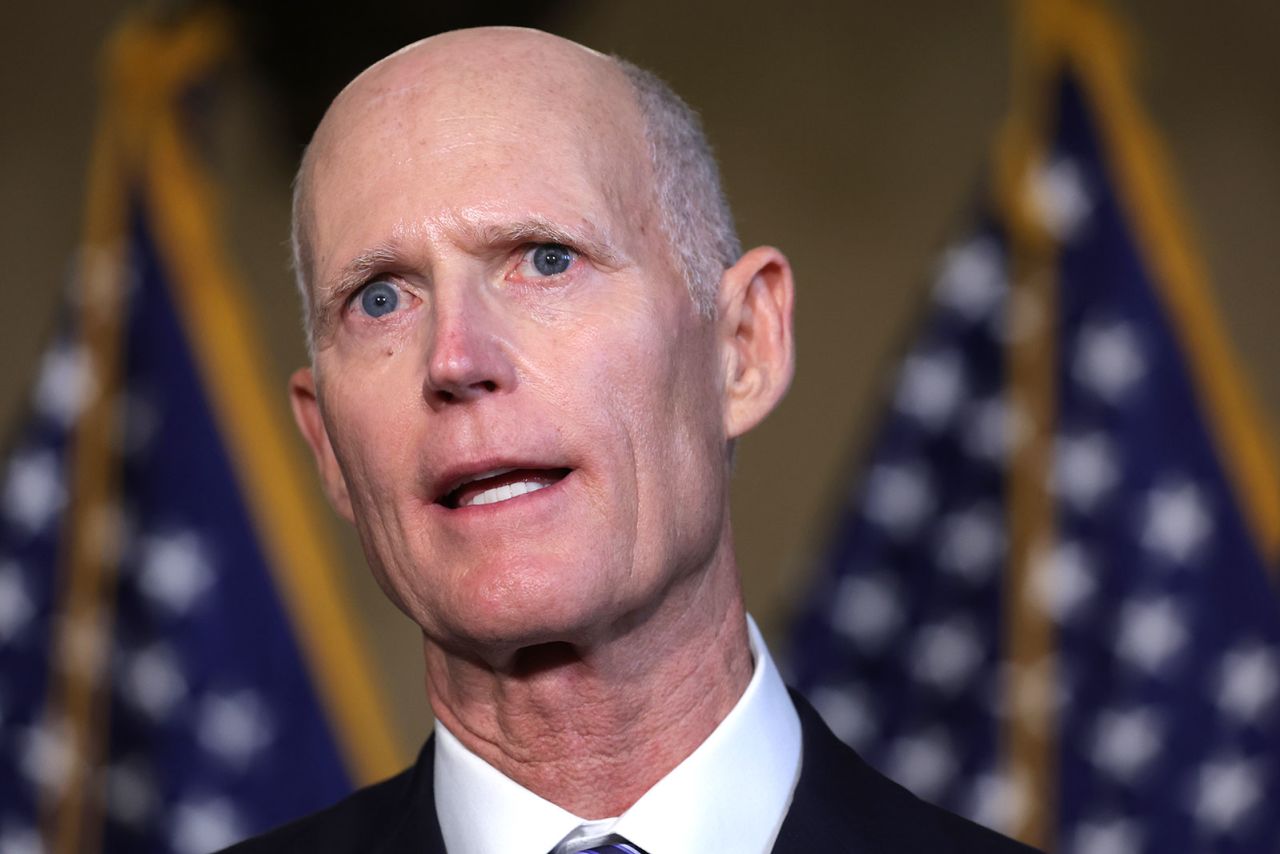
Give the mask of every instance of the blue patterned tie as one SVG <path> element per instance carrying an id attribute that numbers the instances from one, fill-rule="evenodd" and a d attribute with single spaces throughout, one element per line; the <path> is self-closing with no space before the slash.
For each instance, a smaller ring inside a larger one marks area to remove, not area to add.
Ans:
<path id="1" fill-rule="evenodd" d="M 574 854 L 647 854 L 643 850 L 627 842 L 621 837 L 614 835 L 593 844 L 589 848 L 578 849 Z"/>

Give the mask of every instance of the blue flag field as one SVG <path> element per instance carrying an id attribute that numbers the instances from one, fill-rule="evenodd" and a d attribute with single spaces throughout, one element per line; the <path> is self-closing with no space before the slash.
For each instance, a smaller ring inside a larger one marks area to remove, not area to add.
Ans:
<path id="1" fill-rule="evenodd" d="M 921 796 L 1050 851 L 1087 854 L 1274 853 L 1280 841 L 1280 607 L 1274 580 L 1280 554 L 1280 490 L 1274 458 L 1225 341 L 1164 174 L 1164 158 L 1128 84 L 1127 48 L 1116 25 L 1097 2 L 1018 3 L 1014 111 L 1000 138 L 974 228 L 943 257 L 925 317 L 894 382 L 889 409 L 838 514 L 810 599 L 792 635 L 792 674 L 835 730 L 872 763 Z"/>
<path id="2" fill-rule="evenodd" d="M 394 771 L 400 758 L 341 596 L 309 470 L 287 438 L 282 399 L 274 402 L 262 381 L 264 359 L 235 281 L 219 250 L 213 194 L 190 129 L 206 102 L 199 97 L 230 43 L 222 20 L 197 16 L 177 25 L 133 23 L 121 29 L 105 54 L 103 108 L 91 167 L 84 237 L 68 302 L 54 342 L 37 367 L 29 414 L 0 471 L 0 852 L 164 852 L 202 854 L 331 802 L 360 784 Z"/>

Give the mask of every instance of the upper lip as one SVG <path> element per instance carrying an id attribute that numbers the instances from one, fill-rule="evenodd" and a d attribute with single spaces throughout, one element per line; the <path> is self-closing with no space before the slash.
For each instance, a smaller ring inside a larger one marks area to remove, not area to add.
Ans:
<path id="1" fill-rule="evenodd" d="M 428 492 L 433 503 L 441 501 L 460 487 L 470 482 L 516 470 L 527 469 L 532 470 L 551 471 L 569 468 L 564 462 L 522 460 L 507 458 L 494 458 L 457 464 L 436 473 L 432 480 Z"/>

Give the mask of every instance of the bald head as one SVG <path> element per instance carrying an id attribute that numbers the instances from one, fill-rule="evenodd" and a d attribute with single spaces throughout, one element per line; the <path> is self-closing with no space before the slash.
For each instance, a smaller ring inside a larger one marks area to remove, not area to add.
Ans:
<path id="1" fill-rule="evenodd" d="M 292 238 L 295 267 L 310 347 L 314 346 L 315 273 L 327 243 L 317 231 L 317 209 L 324 206 L 338 174 L 355 158 L 385 157 L 408 163 L 446 147 L 467 147 L 498 135 L 516 152 L 521 138 L 554 143 L 601 178 L 601 188 L 643 232 L 651 223 L 663 237 L 672 264 L 682 276 L 699 311 L 710 316 L 720 275 L 741 251 L 713 157 L 695 114 L 657 77 L 630 64 L 540 31 L 509 28 L 485 28 L 446 33 L 412 44 L 365 70 L 340 93 L 326 114 L 305 154 L 295 182 Z M 416 144 L 427 135 L 433 137 L 431 146 Z"/>

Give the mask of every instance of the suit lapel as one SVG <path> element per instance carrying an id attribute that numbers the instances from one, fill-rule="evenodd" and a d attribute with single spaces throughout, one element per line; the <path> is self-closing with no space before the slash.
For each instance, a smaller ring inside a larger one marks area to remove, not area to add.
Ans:
<path id="1" fill-rule="evenodd" d="M 816 852 L 846 852 L 850 854 L 885 854 L 904 851 L 947 852 L 956 850 L 951 835 L 938 824 L 940 812 L 922 803 L 912 794 L 870 767 L 850 748 L 838 739 L 807 701 L 792 690 L 791 695 L 801 721 L 803 736 L 802 770 L 793 801 L 773 849 L 775 854 L 812 854 Z"/>
<path id="2" fill-rule="evenodd" d="M 834 736 L 812 707 L 793 690 L 791 694 L 801 721 L 803 745 L 801 774 L 789 809 L 773 849 L 774 854 L 810 854 L 832 850 L 834 842 L 840 851 L 859 852 L 877 850 L 860 842 L 861 830 L 853 820 L 854 805 L 866 797 L 864 778 L 850 762 L 861 764 L 851 750 Z"/>
<path id="3" fill-rule="evenodd" d="M 402 804 L 397 808 L 395 824 L 377 847 L 370 849 L 378 854 L 446 854 L 435 805 L 434 792 L 434 736 L 425 743 L 414 766 L 412 779 Z"/>

